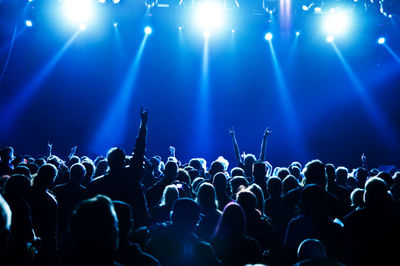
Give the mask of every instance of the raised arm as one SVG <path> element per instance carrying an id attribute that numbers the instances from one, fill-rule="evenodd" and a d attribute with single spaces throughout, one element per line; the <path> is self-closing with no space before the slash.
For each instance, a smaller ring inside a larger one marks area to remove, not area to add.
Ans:
<path id="1" fill-rule="evenodd" d="M 141 160 L 143 164 L 143 162 L 146 148 L 147 130 L 148 116 L 148 111 L 143 109 L 143 107 L 141 107 L 140 112 L 140 118 L 141 118 L 138 136 L 137 137 L 134 149 L 134 157 Z"/>
<path id="2" fill-rule="evenodd" d="M 48 157 L 52 156 L 53 145 L 52 142 L 51 144 L 49 140 L 47 147 L 48 147 Z"/>
<path id="3" fill-rule="evenodd" d="M 242 162 L 241 159 L 239 149 L 235 135 L 235 131 L 233 126 L 230 130 L 229 128 L 229 133 L 231 136 L 234 147 L 235 157 L 238 165 L 239 164 Z"/>
<path id="4" fill-rule="evenodd" d="M 260 154 L 259 161 L 264 162 L 266 158 L 265 158 L 267 142 L 267 137 L 273 132 L 269 130 L 269 127 L 267 127 L 264 132 L 262 140 L 261 149 Z"/>
<path id="5" fill-rule="evenodd" d="M 365 154 L 363 153 L 361 157 L 362 165 L 362 167 L 366 169 L 367 170 L 368 170 L 367 165 L 367 158 Z"/>

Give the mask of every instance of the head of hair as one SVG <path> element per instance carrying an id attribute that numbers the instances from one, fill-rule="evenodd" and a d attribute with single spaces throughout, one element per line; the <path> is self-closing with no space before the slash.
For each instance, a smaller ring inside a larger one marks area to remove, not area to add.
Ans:
<path id="1" fill-rule="evenodd" d="M 239 204 L 233 202 L 229 202 L 225 207 L 223 211 L 216 229 L 216 234 L 215 238 L 221 239 L 222 240 L 240 238 L 246 236 L 246 225 L 245 216 L 244 212 L 242 208 Z"/>
<path id="2" fill-rule="evenodd" d="M 197 203 L 204 209 L 209 209 L 216 210 L 217 208 L 216 193 L 213 185 L 207 182 L 203 182 L 199 187 L 197 194 Z"/>
<path id="3" fill-rule="evenodd" d="M 86 172 L 85 177 L 89 177 L 88 178 L 92 177 L 95 171 L 95 167 L 94 163 L 90 160 L 84 160 L 83 159 L 82 164 L 85 168 Z"/>
<path id="4" fill-rule="evenodd" d="M 351 176 L 349 176 L 346 181 L 346 186 L 352 189 L 354 189 L 358 187 L 358 183 L 355 177 Z"/>
<path id="5" fill-rule="evenodd" d="M 391 201 L 390 195 L 388 191 L 388 187 L 385 181 L 382 179 L 378 177 L 373 177 L 366 182 L 364 196 L 364 201 L 366 206 L 370 208 L 378 209 L 382 209 L 386 207 L 390 207 Z"/>
<path id="6" fill-rule="evenodd" d="M 120 240 L 126 240 L 130 237 L 131 231 L 132 231 L 134 222 L 132 212 L 132 208 L 130 204 L 120 201 L 112 201 L 114 206 L 115 211 L 118 219 L 118 224 Z"/>
<path id="7" fill-rule="evenodd" d="M 69 159 L 67 163 L 67 166 L 70 167 L 75 164 L 77 163 L 81 163 L 81 159 L 77 156 L 75 155 L 70 158 Z"/>
<path id="8" fill-rule="evenodd" d="M 24 166 L 20 164 L 20 165 L 15 168 L 13 172 L 13 174 L 20 174 L 24 175 L 30 179 L 31 179 L 31 174 L 29 168 L 26 166 Z"/>
<path id="9" fill-rule="evenodd" d="M 227 184 L 227 177 L 225 173 L 221 172 L 216 174 L 215 174 L 213 178 L 213 185 L 216 190 L 217 191 L 221 191 L 226 190 Z"/>
<path id="10" fill-rule="evenodd" d="M 257 201 L 257 205 L 256 208 L 262 213 L 264 213 L 264 194 L 261 188 L 258 184 L 253 183 L 253 184 L 248 187 L 249 191 L 253 192 L 253 193 L 256 197 Z"/>
<path id="11" fill-rule="evenodd" d="M 381 171 L 383 172 L 381 172 L 376 176 L 384 180 L 386 183 L 389 189 L 390 187 L 391 189 L 391 185 L 392 186 L 394 182 L 393 183 L 393 179 L 392 177 L 389 173 L 385 172 Z"/>
<path id="12" fill-rule="evenodd" d="M 164 175 L 169 177 L 176 178 L 178 173 L 178 165 L 177 163 L 172 161 L 169 161 L 165 164 Z"/>
<path id="13" fill-rule="evenodd" d="M 70 169 L 70 182 L 73 184 L 80 185 L 83 181 L 85 177 L 86 171 L 86 170 L 83 164 L 79 163 L 75 163 L 77 164 L 72 165 Z"/>
<path id="14" fill-rule="evenodd" d="M 39 165 L 33 162 L 29 163 L 28 162 L 27 168 L 28 166 L 31 176 L 37 174 L 38 168 L 39 170 Z"/>
<path id="15" fill-rule="evenodd" d="M 324 188 L 326 187 L 327 177 L 326 178 L 325 165 L 319 160 L 313 160 L 309 162 L 305 166 L 304 170 L 305 184 L 316 184 Z"/>
<path id="16" fill-rule="evenodd" d="M 79 250 L 92 255 L 95 254 L 102 257 L 112 257 L 116 251 L 118 246 L 118 222 L 112 201 L 106 196 L 99 195 L 95 197 L 81 202 L 76 208 L 72 215 L 70 224 L 73 242 L 75 247 Z"/>
<path id="17" fill-rule="evenodd" d="M 335 173 L 336 175 L 336 179 L 337 183 L 341 185 L 345 185 L 346 181 L 348 177 L 348 169 L 345 167 L 341 166 L 337 168 Z"/>
<path id="18" fill-rule="evenodd" d="M 33 187 L 40 189 L 47 189 L 51 187 L 54 183 L 55 178 L 57 174 L 57 170 L 55 166 L 51 164 L 45 164 L 40 167 L 36 176 L 33 180 Z"/>
<path id="19" fill-rule="evenodd" d="M 209 172 L 211 176 L 213 176 L 218 173 L 220 172 L 224 172 L 225 168 L 224 165 L 221 161 L 217 160 L 216 160 L 212 162 L 210 166 Z"/>
<path id="20" fill-rule="evenodd" d="M 294 176 L 290 175 L 289 174 L 282 182 L 282 190 L 285 195 L 291 190 L 298 188 L 300 185 L 298 181 Z"/>
<path id="21" fill-rule="evenodd" d="M 336 172 L 335 168 L 333 164 L 326 164 L 325 167 L 327 178 L 330 181 L 334 181 L 336 177 Z"/>
<path id="22" fill-rule="evenodd" d="M 256 179 L 258 177 L 265 178 L 267 172 L 266 170 L 266 166 L 264 162 L 255 162 L 253 165 L 253 175 Z"/>
<path id="23" fill-rule="evenodd" d="M 108 166 L 110 167 L 111 171 L 117 171 L 125 167 L 125 153 L 123 149 L 122 148 L 114 147 L 110 149 L 107 154 L 107 158 Z"/>
<path id="24" fill-rule="evenodd" d="M 310 260 L 317 260 L 326 259 L 327 257 L 325 246 L 318 240 L 316 239 L 304 239 L 300 244 L 298 248 L 297 254 L 298 258 L 300 261 L 312 259 Z"/>
<path id="25" fill-rule="evenodd" d="M 267 189 L 269 194 L 271 198 L 275 197 L 279 197 L 282 195 L 283 183 L 281 179 L 277 177 L 273 176 L 269 178 L 267 182 Z"/>
<path id="26" fill-rule="evenodd" d="M 243 160 L 245 167 L 250 167 L 248 168 L 252 169 L 252 166 L 257 160 L 255 156 L 256 155 L 250 154 L 246 154 L 244 157 L 244 162 Z"/>
<path id="27" fill-rule="evenodd" d="M 357 188 L 353 190 L 350 196 L 351 201 L 351 205 L 353 208 L 362 207 L 365 205 L 364 202 L 364 189 Z"/>
<path id="28" fill-rule="evenodd" d="M 230 173 L 232 178 L 238 176 L 244 176 L 244 174 L 245 174 L 243 169 L 239 167 L 235 167 L 231 169 L 231 173 Z"/>
<path id="29" fill-rule="evenodd" d="M 206 163 L 206 161 L 204 159 L 200 158 L 192 158 L 189 162 L 189 166 L 191 166 L 197 170 L 198 171 L 198 175 L 201 176 L 203 175 L 206 169 L 205 167 Z"/>
<path id="30" fill-rule="evenodd" d="M 281 167 L 278 171 L 277 174 L 278 177 L 282 180 L 284 180 L 289 174 L 290 176 L 290 171 L 286 168 Z"/>
<path id="31" fill-rule="evenodd" d="M 205 178 L 201 177 L 197 177 L 193 180 L 192 185 L 193 191 L 197 193 L 199 187 L 204 181 L 205 183 Z"/>
<path id="32" fill-rule="evenodd" d="M 296 165 L 292 165 L 288 168 L 290 173 L 290 174 L 297 178 L 298 179 L 302 178 L 301 177 L 301 172 L 300 168 Z"/>
<path id="33" fill-rule="evenodd" d="M 190 198 L 179 198 L 174 202 L 173 207 L 171 213 L 171 222 L 179 228 L 184 231 L 193 232 L 200 218 L 200 212 L 201 210 L 200 205 Z"/>
<path id="34" fill-rule="evenodd" d="M 166 186 L 163 192 L 163 193 L 160 206 L 161 205 L 172 206 L 176 199 L 177 200 L 179 197 L 179 192 L 176 186 L 174 185 L 169 185 L 167 186 Z"/>
<path id="35" fill-rule="evenodd" d="M 95 171 L 94 176 L 99 176 L 103 175 L 106 172 L 108 168 L 108 164 L 107 159 L 102 159 L 98 161 L 96 165 L 95 163 Z"/>
<path id="36" fill-rule="evenodd" d="M 43 158 L 38 158 L 36 159 L 35 160 L 35 164 L 39 165 L 37 166 L 39 167 L 46 163 L 46 160 Z"/>
<path id="37" fill-rule="evenodd" d="M 191 178 L 188 172 L 189 171 L 187 171 L 183 169 L 179 169 L 177 173 L 177 180 L 181 182 L 182 183 L 191 184 Z"/>
<path id="38" fill-rule="evenodd" d="M 14 175 L 13 175 L 6 181 L 5 186 L 5 192 L 8 198 L 9 197 L 19 198 L 25 196 L 29 189 L 31 184 L 29 179 L 24 175 L 18 174 Z"/>
<path id="39" fill-rule="evenodd" d="M 237 195 L 236 201 L 243 209 L 245 213 L 252 210 L 256 209 L 257 203 L 257 199 L 253 192 L 252 192 L 248 190 L 241 190 Z"/>
<path id="40" fill-rule="evenodd" d="M 247 188 L 246 187 L 248 186 L 248 182 L 246 178 L 242 176 L 236 176 L 232 178 L 231 178 L 229 182 L 231 189 L 233 195 L 234 195 L 243 187 Z"/>

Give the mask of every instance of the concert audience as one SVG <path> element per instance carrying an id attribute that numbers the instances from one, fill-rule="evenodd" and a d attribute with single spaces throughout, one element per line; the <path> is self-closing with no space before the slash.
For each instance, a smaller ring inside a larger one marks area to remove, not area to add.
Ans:
<path id="1" fill-rule="evenodd" d="M 234 129 L 228 130 L 234 145 L 236 164 L 228 168 L 229 163 L 221 156 L 208 165 L 204 158 L 194 158 L 183 164 L 175 155 L 175 148 L 170 147 L 171 154 L 164 162 L 160 156 L 145 157 L 147 133 L 148 112 L 141 108 L 139 129 L 132 155 L 128 155 L 121 147 L 111 147 L 105 157 L 100 155 L 94 159 L 76 155 L 76 147 L 72 148 L 69 156 L 64 160 L 52 153 L 53 144 L 49 144 L 49 154 L 44 157 L 20 156 L 11 146 L 0 149 L 0 265 L 210 265 L 240 265 L 253 264 L 276 265 L 389 265 L 396 261 L 398 242 L 400 238 L 400 172 L 392 173 L 366 168 L 366 156 L 362 155 L 362 167 L 351 170 L 314 159 L 303 166 L 298 162 L 273 168 L 265 159 L 267 138 L 271 133 L 267 128 L 264 132 L 259 159 L 253 154 L 240 155 Z"/>

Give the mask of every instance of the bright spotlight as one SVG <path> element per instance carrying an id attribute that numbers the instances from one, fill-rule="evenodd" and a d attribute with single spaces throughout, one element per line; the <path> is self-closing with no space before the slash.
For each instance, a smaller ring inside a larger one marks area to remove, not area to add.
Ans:
<path id="1" fill-rule="evenodd" d="M 297 35 L 295 36 L 299 36 L 300 34 L 300 32 L 298 30 L 295 34 Z"/>
<path id="2" fill-rule="evenodd" d="M 265 38 L 267 41 L 271 41 L 273 37 L 272 33 L 268 32 L 265 36 Z"/>
<path id="3" fill-rule="evenodd" d="M 331 35 L 327 37 L 326 40 L 327 42 L 332 43 L 334 41 L 334 37 Z"/>
<path id="4" fill-rule="evenodd" d="M 119 26 L 118 25 L 117 22 L 114 22 L 113 25 L 115 27 Z"/>
<path id="5" fill-rule="evenodd" d="M 315 13 L 320 13 L 322 11 L 321 7 L 315 7 L 314 10 Z"/>
<path id="6" fill-rule="evenodd" d="M 80 30 L 85 30 L 87 28 L 85 24 L 80 24 L 79 26 Z"/>
<path id="7" fill-rule="evenodd" d="M 146 27 L 145 27 L 144 31 L 146 35 L 150 35 L 152 32 L 152 28 L 148 26 Z"/>
<path id="8" fill-rule="evenodd" d="M 207 40 L 210 36 L 210 32 L 209 31 L 205 31 L 204 33 L 203 31 L 203 35 Z"/>
<path id="9" fill-rule="evenodd" d="M 120 0 L 112 0 L 113 3 L 116 4 L 120 3 Z"/>
<path id="10" fill-rule="evenodd" d="M 212 30 L 219 29 L 223 26 L 225 18 L 225 14 L 223 6 L 220 4 L 212 2 L 203 2 L 205 3 L 200 3 L 196 8 L 196 12 L 195 16 L 196 22 L 199 28 L 203 30 Z"/>
<path id="11" fill-rule="evenodd" d="M 92 17 L 93 15 L 93 1 L 87 0 L 64 0 L 63 5 L 63 7 L 64 13 L 68 20 L 74 23 L 88 23 Z"/>
<path id="12" fill-rule="evenodd" d="M 33 26 L 33 22 L 31 20 L 27 20 L 26 19 L 25 24 L 27 27 L 32 27 Z"/>
<path id="13" fill-rule="evenodd" d="M 178 29 L 181 30 L 182 30 L 182 26 L 179 26 Z"/>
<path id="14" fill-rule="evenodd" d="M 105 0 L 99 0 L 99 3 L 103 3 L 102 4 L 106 2 Z"/>
<path id="15" fill-rule="evenodd" d="M 381 37 L 380 37 L 377 42 L 379 43 L 377 44 L 384 44 L 386 40 L 385 38 Z"/>
<path id="16" fill-rule="evenodd" d="M 351 22 L 350 15 L 347 11 L 335 9 L 331 9 L 327 15 L 325 15 L 324 22 L 324 29 L 326 33 L 335 35 L 339 35 L 347 32 L 350 26 Z"/>
<path id="17" fill-rule="evenodd" d="M 235 29 L 232 29 L 232 33 L 235 33 Z"/>

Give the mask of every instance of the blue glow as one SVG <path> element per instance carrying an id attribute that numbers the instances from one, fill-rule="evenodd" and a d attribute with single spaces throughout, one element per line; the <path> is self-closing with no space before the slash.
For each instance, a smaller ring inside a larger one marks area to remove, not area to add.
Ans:
<path id="1" fill-rule="evenodd" d="M 365 111 L 366 111 L 373 122 L 382 135 L 387 148 L 391 149 L 398 146 L 398 139 L 392 127 L 380 109 L 369 95 L 368 92 L 352 69 L 343 56 L 340 51 L 334 43 L 332 43 L 332 47 L 333 47 L 352 84 L 360 98 L 364 106 Z"/>
<path id="2" fill-rule="evenodd" d="M 84 24 L 80 24 L 79 26 L 80 30 L 83 30 L 81 31 L 86 30 L 87 26 Z"/>
<path id="3" fill-rule="evenodd" d="M 298 31 L 294 34 L 296 34 L 296 36 L 300 36 L 300 32 Z"/>
<path id="4" fill-rule="evenodd" d="M 70 23 L 75 23 L 79 24 L 84 23 L 89 23 L 92 19 L 94 15 L 94 2 L 90 0 L 64 0 L 63 3 L 63 9 L 64 15 Z"/>
<path id="5" fill-rule="evenodd" d="M 33 22 L 31 20 L 27 20 L 26 19 L 25 24 L 27 27 L 32 27 L 33 26 Z"/>
<path id="6" fill-rule="evenodd" d="M 379 43 L 377 44 L 384 44 L 386 40 L 385 38 L 381 37 L 380 37 L 377 42 Z"/>
<path id="7" fill-rule="evenodd" d="M 205 39 L 208 39 L 210 36 L 210 32 L 209 31 L 205 31 L 204 33 L 203 31 L 203 35 Z"/>
<path id="8" fill-rule="evenodd" d="M 265 36 L 265 40 L 270 41 L 271 41 L 273 37 L 272 33 L 268 32 Z"/>
<path id="9" fill-rule="evenodd" d="M 195 21 L 197 25 L 200 30 L 218 30 L 222 28 L 225 23 L 225 14 L 223 5 L 218 3 L 210 2 L 205 1 L 198 4 L 195 9 Z"/>
<path id="10" fill-rule="evenodd" d="M 79 32 L 78 30 L 68 41 L 47 64 L 43 66 L 39 72 L 22 88 L 19 91 L 0 111 L 0 116 L 3 120 L 1 121 L 3 132 L 15 122 L 17 117 L 20 115 L 24 108 L 43 84 L 48 76 L 49 76 L 55 67 L 69 47 L 78 36 Z"/>
<path id="11" fill-rule="evenodd" d="M 388 46 L 385 42 L 383 45 L 392 56 L 400 65 L 400 57 Z"/>
<path id="12" fill-rule="evenodd" d="M 344 34 L 348 32 L 351 26 L 351 16 L 348 11 L 344 10 L 336 9 L 332 9 L 325 15 L 324 19 L 323 28 L 325 32 L 325 33 L 335 35 L 340 35 Z"/>
<path id="13" fill-rule="evenodd" d="M 129 68 L 125 78 L 122 83 L 119 91 L 109 108 L 102 123 L 99 128 L 90 146 L 92 151 L 96 153 L 105 153 L 109 147 L 120 145 L 124 138 L 127 119 L 128 117 L 128 110 L 130 106 L 132 97 L 137 79 L 140 64 L 143 53 L 148 35 L 146 33 L 135 55 Z"/>
<path id="14" fill-rule="evenodd" d="M 327 36 L 326 41 L 330 43 L 333 43 L 334 42 L 334 38 L 331 34 L 330 36 Z"/>
<path id="15" fill-rule="evenodd" d="M 144 31 L 146 35 L 150 35 L 152 32 L 152 28 L 148 26 L 146 26 L 144 30 Z"/>
<path id="16" fill-rule="evenodd" d="M 116 23 L 115 21 L 113 24 L 114 27 L 117 27 L 118 25 L 117 21 Z"/>

